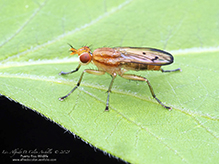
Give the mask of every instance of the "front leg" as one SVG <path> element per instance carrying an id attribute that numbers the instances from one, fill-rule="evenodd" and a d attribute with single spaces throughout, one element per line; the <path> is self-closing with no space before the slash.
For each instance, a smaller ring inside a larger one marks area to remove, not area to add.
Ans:
<path id="1" fill-rule="evenodd" d="M 157 102 L 167 109 L 171 110 L 172 108 L 165 105 L 157 98 L 155 94 L 151 85 L 147 79 L 143 77 L 131 74 L 124 74 L 120 76 L 126 79 L 132 80 L 143 81 L 147 82 L 148 85 L 151 93 L 153 97 L 157 100 Z"/>
<path id="2" fill-rule="evenodd" d="M 78 71 L 81 66 L 80 63 L 77 68 L 75 70 L 68 72 L 64 72 L 62 71 L 58 74 L 60 75 L 64 75 L 73 73 Z"/>
<path id="3" fill-rule="evenodd" d="M 70 95 L 73 91 L 79 87 L 83 77 L 84 73 L 86 72 L 90 74 L 98 75 L 102 75 L 106 73 L 104 71 L 96 70 L 89 69 L 85 69 L 82 73 L 79 80 L 77 84 L 68 94 L 64 96 L 59 98 L 60 101 L 62 101 Z"/>

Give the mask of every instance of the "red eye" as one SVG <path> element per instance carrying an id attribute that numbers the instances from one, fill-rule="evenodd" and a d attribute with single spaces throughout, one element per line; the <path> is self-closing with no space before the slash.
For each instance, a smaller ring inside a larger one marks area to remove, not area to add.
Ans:
<path id="1" fill-rule="evenodd" d="M 79 58 L 81 59 L 79 60 L 83 63 L 88 63 L 91 59 L 91 57 L 89 53 L 82 53 Z"/>

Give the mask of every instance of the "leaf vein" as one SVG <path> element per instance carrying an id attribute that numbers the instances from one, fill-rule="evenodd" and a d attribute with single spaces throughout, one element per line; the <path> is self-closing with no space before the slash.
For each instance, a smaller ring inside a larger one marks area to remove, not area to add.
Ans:
<path id="1" fill-rule="evenodd" d="M 40 7 L 36 9 L 26 22 L 24 22 L 22 26 L 18 29 L 17 30 L 16 32 L 7 39 L 1 44 L 0 43 L 0 48 L 3 46 L 19 34 L 31 21 L 32 19 L 33 21 L 33 17 L 34 19 L 39 12 L 40 10 L 41 12 L 41 9 L 45 6 L 45 2 L 40 6 L 38 6 Z"/>
<path id="2" fill-rule="evenodd" d="M 58 41 L 64 38 L 77 32 L 82 30 L 95 24 L 104 18 L 115 13 L 116 12 L 120 10 L 125 6 L 129 4 L 129 3 L 133 1 L 134 0 L 126 0 L 126 1 L 122 3 L 116 7 L 111 9 L 109 12 L 105 12 L 103 15 L 101 15 L 95 19 L 91 21 L 90 22 L 85 24 L 80 27 L 74 29 L 63 34 L 56 37 L 55 39 L 51 40 L 48 41 L 40 45 L 34 46 L 36 47 L 31 47 L 31 48 L 23 52 L 19 53 L 4 60 L 1 62 L 6 62 L 12 59 L 27 55 L 28 53 L 36 51 L 42 48 L 57 42 Z"/>

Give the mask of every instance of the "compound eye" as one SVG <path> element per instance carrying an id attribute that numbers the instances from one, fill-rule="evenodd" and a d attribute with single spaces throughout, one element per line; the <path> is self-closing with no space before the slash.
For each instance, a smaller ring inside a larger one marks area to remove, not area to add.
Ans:
<path id="1" fill-rule="evenodd" d="M 79 57 L 81 62 L 85 64 L 90 62 L 91 60 L 91 55 L 89 53 L 86 52 L 82 53 Z"/>

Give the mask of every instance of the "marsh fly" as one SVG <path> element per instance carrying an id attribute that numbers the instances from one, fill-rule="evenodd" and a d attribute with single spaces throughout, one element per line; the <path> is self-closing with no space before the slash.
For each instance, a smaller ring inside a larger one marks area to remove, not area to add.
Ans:
<path id="1" fill-rule="evenodd" d="M 149 70 L 165 72 L 171 72 L 180 71 L 180 68 L 172 70 L 164 70 L 160 67 L 163 65 L 167 65 L 173 63 L 174 59 L 170 53 L 157 49 L 152 48 L 134 47 L 121 47 L 111 48 L 105 47 L 96 49 L 92 53 L 89 47 L 85 46 L 77 50 L 70 45 L 71 47 L 70 49 L 71 53 L 70 55 L 78 54 L 80 62 L 78 66 L 75 70 L 68 72 L 60 72 L 60 75 L 63 75 L 73 73 L 79 70 L 82 65 L 86 65 L 90 63 L 90 62 L 97 66 L 98 70 L 89 69 L 85 69 L 82 73 L 76 86 L 66 95 L 60 98 L 61 101 L 68 97 L 73 91 L 79 87 L 85 72 L 91 74 L 98 75 L 102 75 L 106 73 L 106 72 L 111 75 L 112 79 L 110 83 L 109 87 L 107 91 L 108 95 L 107 98 L 105 111 L 109 110 L 109 98 L 113 82 L 117 75 L 130 80 L 144 81 L 148 84 L 150 91 L 152 95 L 157 101 L 160 104 L 167 109 L 171 110 L 171 108 L 163 104 L 156 96 L 151 85 L 148 80 L 144 77 L 131 74 L 126 74 L 127 71 L 132 70 L 138 71 Z"/>

